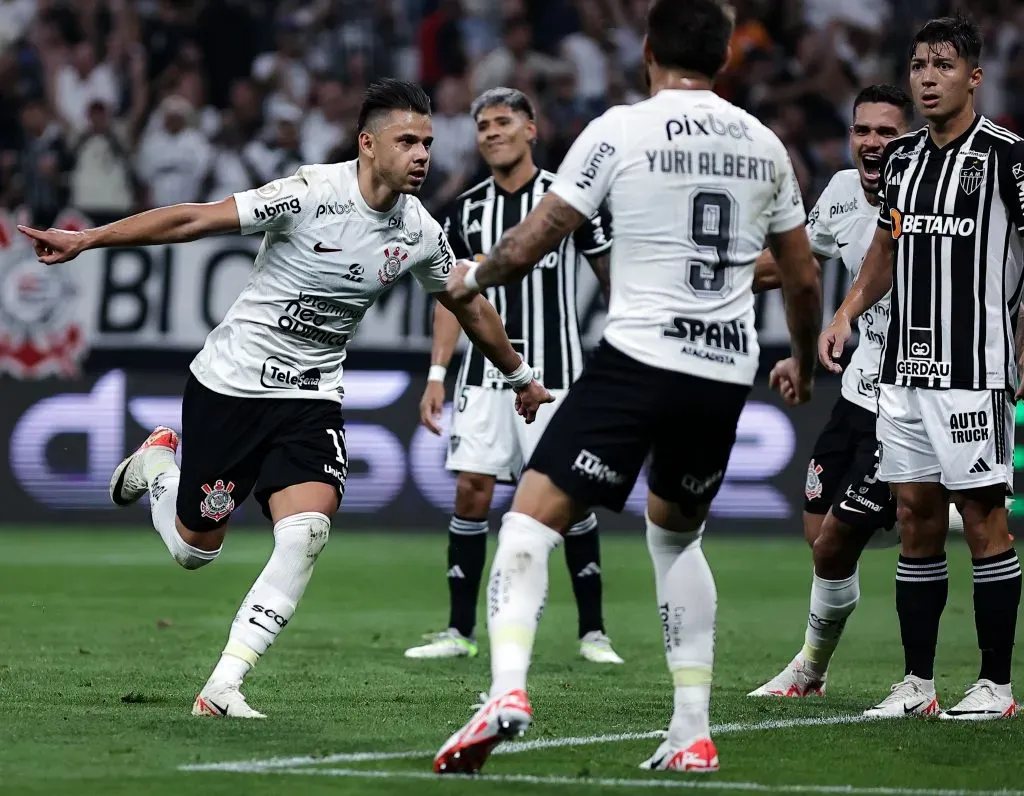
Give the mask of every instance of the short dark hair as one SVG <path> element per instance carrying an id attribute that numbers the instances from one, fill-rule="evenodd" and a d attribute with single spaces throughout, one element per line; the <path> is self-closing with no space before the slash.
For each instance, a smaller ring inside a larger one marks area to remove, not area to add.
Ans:
<path id="1" fill-rule="evenodd" d="M 910 57 L 913 58 L 919 44 L 927 44 L 933 50 L 939 45 L 948 44 L 973 68 L 979 64 L 983 43 L 981 31 L 976 22 L 969 16 L 957 11 L 956 15 L 933 19 L 927 22 L 916 34 L 910 47 Z"/>
<path id="2" fill-rule="evenodd" d="M 370 84 L 365 91 L 357 122 L 357 132 L 361 132 L 383 114 L 395 110 L 405 111 L 406 110 L 425 115 L 431 115 L 430 99 L 422 87 L 417 83 L 389 78 L 385 78 Z"/>
<path id="3" fill-rule="evenodd" d="M 732 7 L 719 0 L 652 0 L 647 17 L 647 39 L 654 61 L 662 68 L 690 71 L 712 78 L 721 70 L 726 60 L 735 17 Z"/>
<path id="4" fill-rule="evenodd" d="M 518 89 L 504 87 L 498 87 L 485 91 L 472 102 L 470 113 L 475 121 L 481 112 L 486 109 L 495 107 L 506 106 L 513 111 L 523 113 L 531 120 L 535 120 L 535 113 L 533 105 L 528 96 Z"/>
<path id="5" fill-rule="evenodd" d="M 908 121 L 913 117 L 914 109 L 913 102 L 908 94 L 896 86 L 882 83 L 870 85 L 862 89 L 857 95 L 854 101 L 853 107 L 854 113 L 861 104 L 870 103 L 889 104 L 899 109 Z"/>

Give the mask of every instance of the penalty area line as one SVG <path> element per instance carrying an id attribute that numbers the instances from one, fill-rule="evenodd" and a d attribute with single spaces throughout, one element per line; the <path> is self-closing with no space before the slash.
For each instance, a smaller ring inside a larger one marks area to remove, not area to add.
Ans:
<path id="1" fill-rule="evenodd" d="M 181 765 L 177 770 L 193 772 L 263 773 L 281 769 L 295 770 L 299 767 L 425 758 L 432 758 L 437 750 L 419 750 L 421 751 L 340 753 L 322 756 L 299 756 L 243 761 Z M 661 730 L 652 732 L 611 734 L 577 737 L 550 738 L 527 741 L 508 742 L 496 748 L 492 754 L 512 754 L 545 749 L 579 747 L 600 744 L 656 739 L 664 736 Z M 710 726 L 712 736 L 745 732 L 771 731 L 796 728 L 858 723 L 868 719 L 860 715 L 839 715 L 835 716 L 725 723 Z"/>

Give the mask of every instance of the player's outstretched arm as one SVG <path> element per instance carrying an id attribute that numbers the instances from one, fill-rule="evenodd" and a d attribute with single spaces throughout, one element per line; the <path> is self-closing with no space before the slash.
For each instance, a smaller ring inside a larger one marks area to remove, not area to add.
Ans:
<path id="1" fill-rule="evenodd" d="M 449 293 L 437 293 L 437 300 L 456 317 L 472 343 L 501 371 L 517 393 L 517 407 L 528 423 L 532 422 L 540 405 L 554 400 L 548 391 L 532 377 L 532 368 L 514 350 L 496 310 L 483 296 L 477 295 L 467 300 L 456 299 Z"/>
<path id="2" fill-rule="evenodd" d="M 462 298 L 490 286 L 517 282 L 523 278 L 541 258 L 587 219 L 584 215 L 555 194 L 549 191 L 537 206 L 521 222 L 504 233 L 482 262 L 469 264 L 468 269 L 454 269 L 449 280 L 449 293 L 456 298 Z"/>
<path id="3" fill-rule="evenodd" d="M 458 318 L 439 301 L 434 306 L 433 331 L 430 372 L 420 405 L 420 421 L 428 430 L 437 435 L 441 434 L 440 419 L 445 399 L 444 377 L 461 333 L 461 328 Z"/>
<path id="4" fill-rule="evenodd" d="M 891 230 L 880 227 L 876 230 L 857 277 L 848 294 L 836 312 L 832 321 L 820 336 L 818 344 L 818 356 L 823 365 L 832 372 L 838 373 L 842 370 L 837 360 L 842 356 L 845 343 L 851 335 L 853 321 L 885 296 L 892 287 L 892 261 L 894 246 Z"/>
<path id="5" fill-rule="evenodd" d="M 240 231 L 240 224 L 234 196 L 214 203 L 185 203 L 149 210 L 106 225 L 75 232 L 55 229 L 41 230 L 19 225 L 18 229 L 33 240 L 36 254 L 40 262 L 51 264 L 69 261 L 85 250 L 98 248 L 124 246 L 135 246 L 185 242 L 213 235 Z"/>
<path id="6" fill-rule="evenodd" d="M 794 404 L 809 400 L 813 381 L 817 339 L 821 324 L 822 299 L 820 266 L 812 251 L 803 226 L 775 234 L 769 237 L 772 250 L 775 254 L 791 340 L 792 355 L 796 362 L 798 374 Z"/>

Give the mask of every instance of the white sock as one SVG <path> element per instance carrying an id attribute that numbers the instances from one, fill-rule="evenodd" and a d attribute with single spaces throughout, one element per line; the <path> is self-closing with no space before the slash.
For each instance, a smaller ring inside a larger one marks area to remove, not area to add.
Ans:
<path id="1" fill-rule="evenodd" d="M 304 512 L 285 518 L 274 526 L 275 545 L 271 557 L 243 601 L 232 623 L 228 641 L 223 651 L 221 659 L 210 678 L 210 682 L 237 687 L 242 678 L 274 641 L 278 634 L 289 622 L 310 579 L 316 559 L 327 543 L 330 527 L 329 517 L 317 512 Z"/>
<path id="2" fill-rule="evenodd" d="M 655 572 L 657 600 L 662 623 L 667 663 L 674 682 L 674 711 L 669 730 L 669 740 L 679 745 L 697 736 L 709 734 L 709 709 L 714 655 L 717 594 L 714 579 L 701 547 L 704 524 L 696 531 L 682 533 L 670 531 L 655 524 L 647 517 L 647 542 Z"/>
<path id="3" fill-rule="evenodd" d="M 807 670 L 812 674 L 821 676 L 825 674 L 842 634 L 848 617 L 855 610 L 859 596 L 859 566 L 850 577 L 840 580 L 827 580 L 814 575 L 810 599 L 810 606 L 804 645 L 799 656 Z"/>
<path id="4" fill-rule="evenodd" d="M 152 522 L 174 560 L 186 570 L 195 570 L 215 560 L 221 552 L 221 548 L 211 551 L 202 550 L 188 544 L 179 536 L 176 524 L 176 505 L 180 476 L 180 472 L 170 451 L 164 448 L 151 448 L 144 454 L 143 465 L 143 472 L 149 486 Z"/>
<path id="5" fill-rule="evenodd" d="M 492 684 L 489 696 L 494 697 L 514 689 L 525 689 L 535 633 L 547 596 L 549 555 L 563 539 L 560 534 L 525 514 L 510 512 L 504 515 L 497 549 L 493 559 L 488 588 L 488 626 L 491 650 Z"/>

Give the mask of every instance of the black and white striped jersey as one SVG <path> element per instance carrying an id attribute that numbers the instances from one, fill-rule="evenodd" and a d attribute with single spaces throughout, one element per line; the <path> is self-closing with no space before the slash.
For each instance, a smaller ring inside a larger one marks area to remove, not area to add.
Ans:
<path id="1" fill-rule="evenodd" d="M 879 383 L 936 389 L 1015 389 L 1018 382 L 1014 336 L 1024 280 L 1024 140 L 979 114 L 967 132 L 940 149 L 932 140 L 926 127 L 894 140 L 885 148 L 879 226 L 890 231 L 895 243 L 891 315 L 881 362 Z"/>
<path id="2" fill-rule="evenodd" d="M 515 348 L 533 368 L 538 378 L 550 389 L 567 389 L 583 371 L 583 352 L 577 313 L 577 280 L 580 255 L 596 256 L 611 248 L 611 220 L 604 206 L 592 218 L 545 256 L 520 284 L 487 288 L 484 295 L 495 307 Z M 518 224 L 542 199 L 555 177 L 553 173 L 539 169 L 534 177 L 516 193 L 505 192 L 491 177 L 462 193 L 440 219 L 456 257 L 466 259 L 487 254 L 506 230 Z M 472 345 L 465 353 L 459 375 L 459 385 L 503 389 L 508 386 L 499 370 Z"/>

